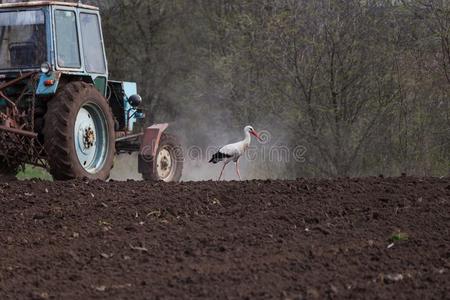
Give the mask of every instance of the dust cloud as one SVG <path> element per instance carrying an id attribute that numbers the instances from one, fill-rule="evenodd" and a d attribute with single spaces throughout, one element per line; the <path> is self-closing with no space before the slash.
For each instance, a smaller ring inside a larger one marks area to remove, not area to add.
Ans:
<path id="1" fill-rule="evenodd" d="M 111 171 L 110 179 L 117 181 L 136 180 L 142 180 L 142 175 L 138 173 L 138 156 L 137 152 L 132 154 L 121 154 L 116 156 L 113 169 Z"/>

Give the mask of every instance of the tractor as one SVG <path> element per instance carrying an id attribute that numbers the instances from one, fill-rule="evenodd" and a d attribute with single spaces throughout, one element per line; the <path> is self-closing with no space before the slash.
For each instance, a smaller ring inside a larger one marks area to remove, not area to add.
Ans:
<path id="1" fill-rule="evenodd" d="M 145 111 L 141 109 L 142 99 L 137 93 L 137 83 L 109 80 L 108 75 L 108 65 L 106 57 L 99 8 L 90 5 L 52 1 L 33 1 L 31 2 L 0 4 L 0 176 L 13 175 L 27 164 L 46 168 L 55 180 L 69 180 L 83 178 L 94 180 L 107 180 L 113 167 L 115 155 L 126 153 L 137 153 L 139 171 L 144 179 L 171 182 L 180 180 L 183 166 L 183 151 L 176 137 L 167 133 L 168 124 L 155 124 L 149 127 L 145 126 Z"/>

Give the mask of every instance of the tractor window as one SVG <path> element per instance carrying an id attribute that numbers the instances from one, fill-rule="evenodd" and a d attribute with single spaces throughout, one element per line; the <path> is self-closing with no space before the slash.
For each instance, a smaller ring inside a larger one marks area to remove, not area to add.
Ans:
<path id="1" fill-rule="evenodd" d="M 103 47 L 101 37 L 99 19 L 96 14 L 80 13 L 80 19 L 83 47 L 85 66 L 87 72 L 98 73 L 102 74 L 106 73 L 106 69 L 104 55 Z"/>
<path id="2" fill-rule="evenodd" d="M 40 64 L 46 61 L 47 53 L 45 30 L 45 17 L 43 11 L 33 10 L 25 11 L 0 12 L 0 69 L 11 69 L 39 67 Z"/>
<path id="3" fill-rule="evenodd" d="M 77 30 L 76 17 L 75 12 L 71 11 L 61 10 L 56 10 L 55 13 L 56 40 L 57 48 L 57 52 L 58 66 L 68 68 L 80 68 L 81 64 L 79 52 L 79 46 Z"/>

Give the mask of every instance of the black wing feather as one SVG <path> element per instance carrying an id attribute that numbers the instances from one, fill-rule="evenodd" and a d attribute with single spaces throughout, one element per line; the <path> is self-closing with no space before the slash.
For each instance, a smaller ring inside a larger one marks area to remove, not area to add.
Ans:
<path id="1" fill-rule="evenodd" d="M 214 154 L 209 162 L 215 164 L 225 159 L 232 157 L 232 155 L 229 155 L 222 153 L 220 151 Z"/>

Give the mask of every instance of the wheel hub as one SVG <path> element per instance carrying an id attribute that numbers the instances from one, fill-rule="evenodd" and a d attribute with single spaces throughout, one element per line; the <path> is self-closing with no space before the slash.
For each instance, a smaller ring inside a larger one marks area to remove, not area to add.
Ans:
<path id="1" fill-rule="evenodd" d="M 84 146 L 87 150 L 88 149 L 93 146 L 94 146 L 95 138 L 95 133 L 91 127 L 89 127 L 85 129 L 84 136 Z"/>
<path id="2" fill-rule="evenodd" d="M 157 171 L 160 178 L 164 180 L 170 176 L 172 172 L 172 159 L 171 154 L 167 149 L 163 149 L 158 153 L 157 160 Z"/>
<path id="3" fill-rule="evenodd" d="M 95 173 L 103 166 L 106 156 L 108 145 L 106 138 L 107 136 L 107 131 L 104 116 L 100 109 L 93 104 L 87 104 L 80 109 L 77 116 L 75 124 L 75 143 L 77 156 L 82 167 L 90 173 Z"/>
<path id="4" fill-rule="evenodd" d="M 168 169 L 169 163 L 167 158 L 165 157 L 163 157 L 161 161 L 161 169 L 165 171 Z"/>

